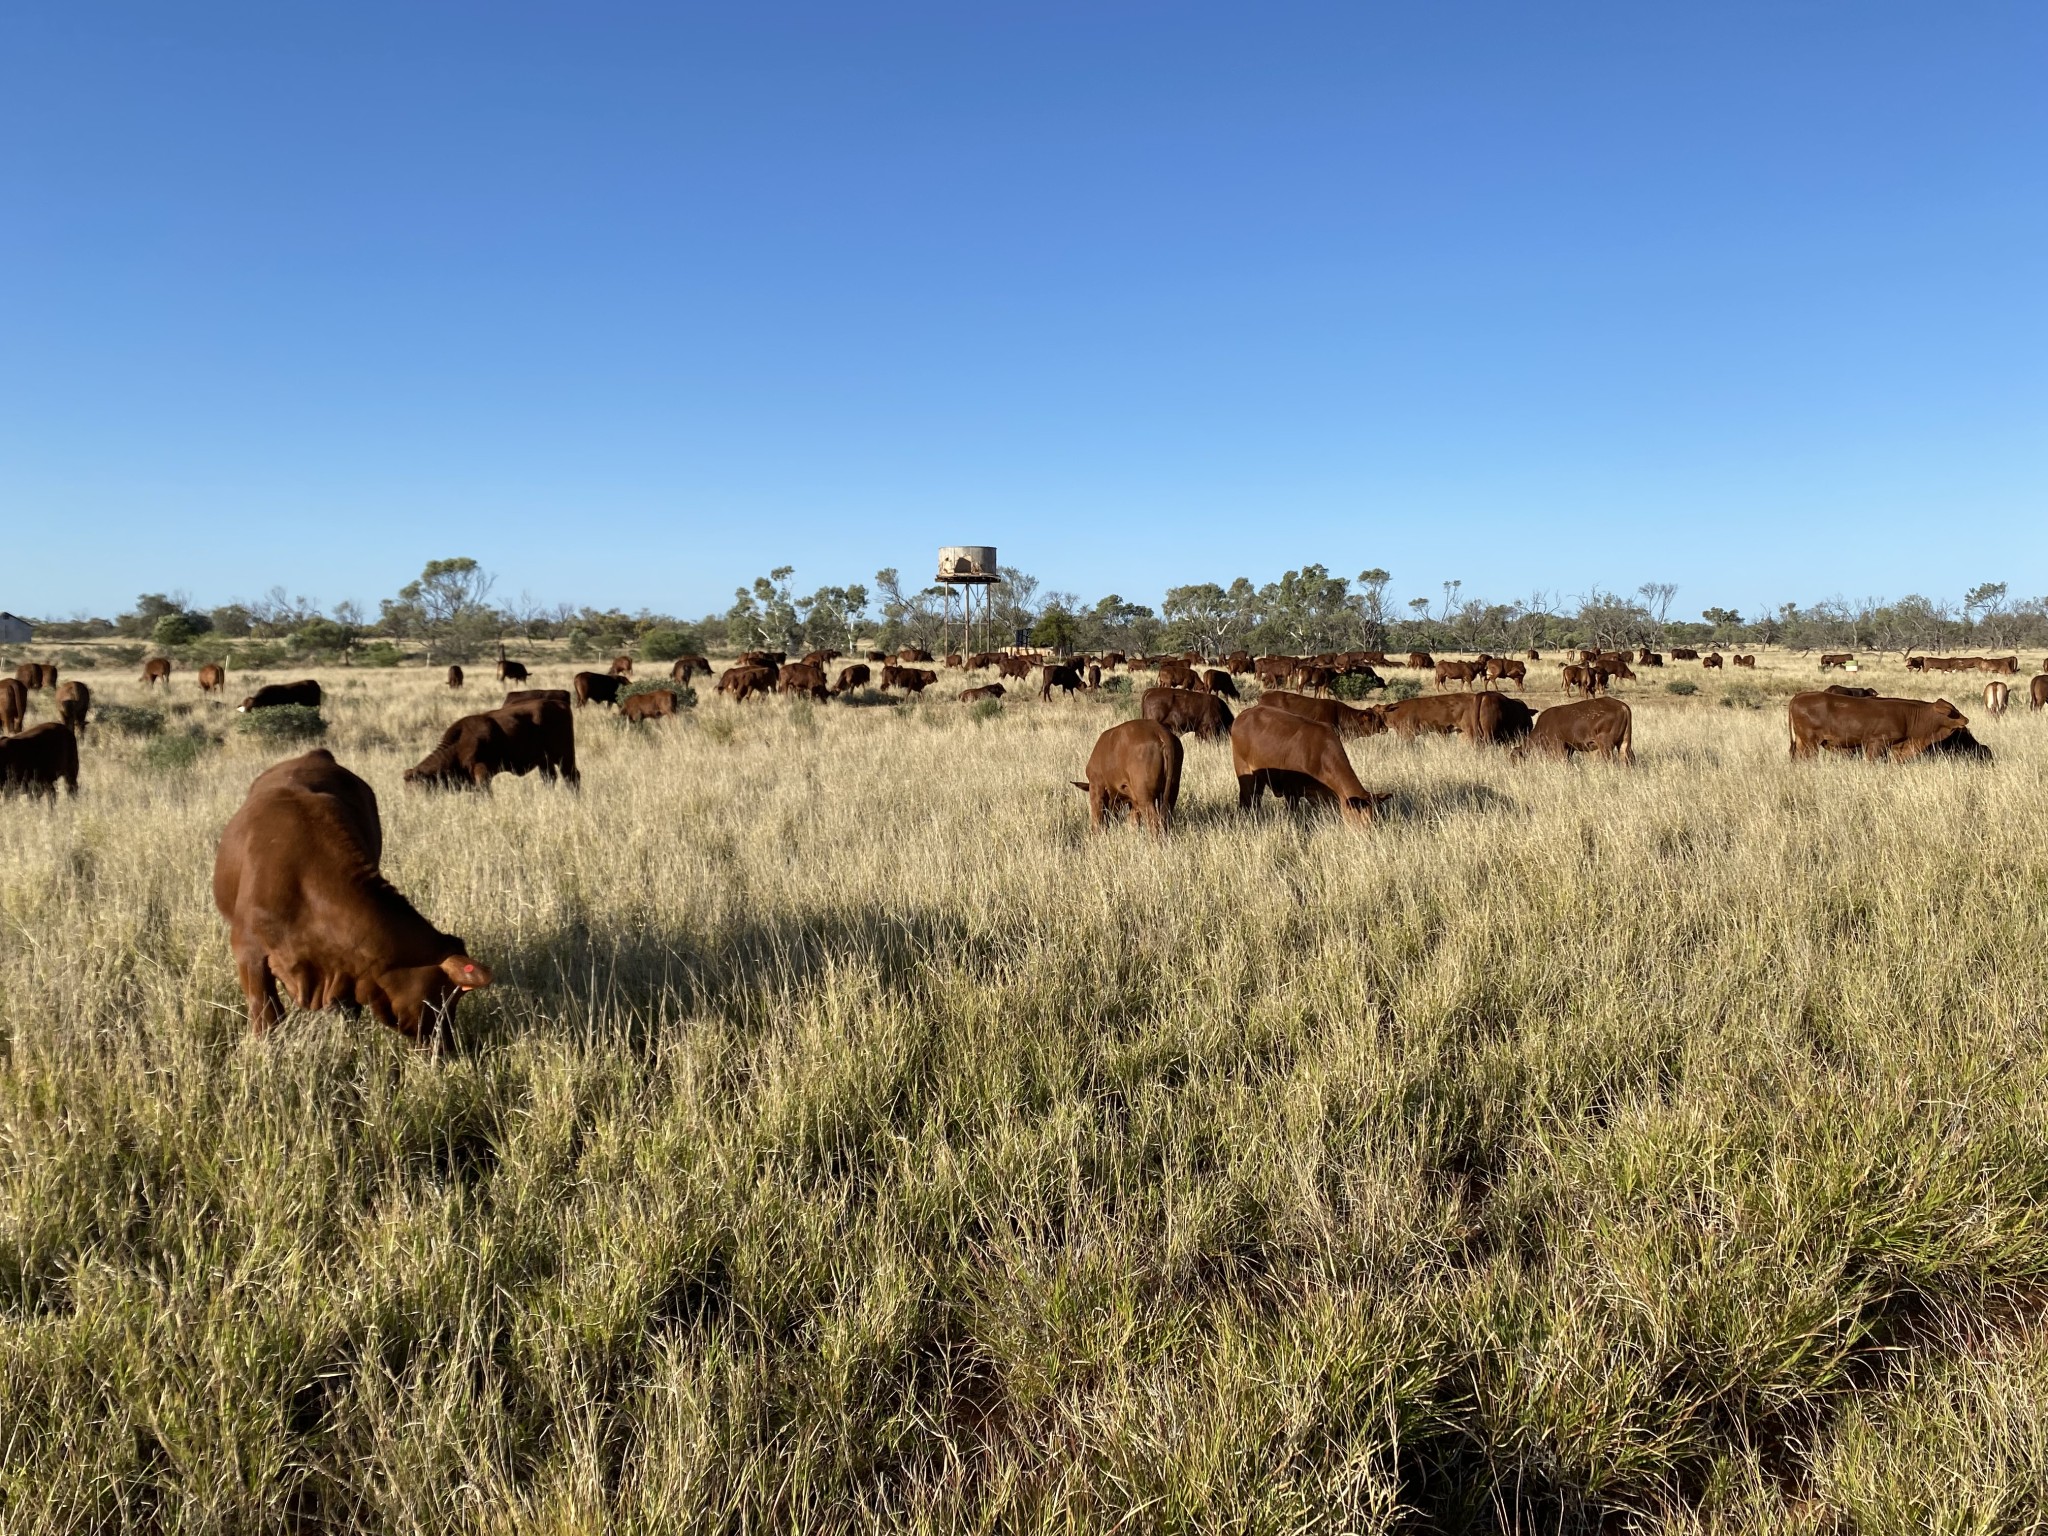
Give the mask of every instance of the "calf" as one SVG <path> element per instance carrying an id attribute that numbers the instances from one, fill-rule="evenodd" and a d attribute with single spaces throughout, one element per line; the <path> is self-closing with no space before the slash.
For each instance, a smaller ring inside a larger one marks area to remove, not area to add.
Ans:
<path id="1" fill-rule="evenodd" d="M 622 718 L 630 722 L 637 722 L 675 715 L 678 711 L 677 693 L 670 689 L 650 689 L 626 696 L 619 705 Z"/>
<path id="2" fill-rule="evenodd" d="M 601 674 L 590 671 L 580 671 L 572 677 L 572 688 L 576 702 L 579 707 L 594 701 L 607 706 L 615 705 L 621 693 L 630 683 L 628 678 L 615 674 Z"/>
<path id="3" fill-rule="evenodd" d="M 504 683 L 529 681 L 529 673 L 524 664 L 499 656 L 497 663 L 497 675 L 500 681 Z"/>
<path id="4" fill-rule="evenodd" d="M 78 778 L 77 740 L 71 728 L 61 721 L 44 723 L 0 740 L 0 796 L 24 792 L 33 799 L 46 795 L 54 800 L 58 782 L 64 783 L 68 795 L 76 795 Z"/>
<path id="5" fill-rule="evenodd" d="M 1592 675 L 1585 665 L 1571 663 L 1560 663 L 1560 669 L 1562 685 L 1568 697 L 1581 692 L 1591 693 L 1593 687 Z"/>
<path id="6" fill-rule="evenodd" d="M 316 680 L 306 679 L 291 683 L 264 685 L 237 706 L 237 712 L 244 713 L 259 709 L 289 706 L 320 708 L 323 700 L 322 689 Z"/>
<path id="7" fill-rule="evenodd" d="M 27 708 L 28 690 L 19 680 L 11 679 L 0 680 L 0 735 L 17 733 L 22 730 Z"/>
<path id="8" fill-rule="evenodd" d="M 998 701 L 1005 695 L 1006 690 L 1001 683 L 992 683 L 963 690 L 958 697 L 961 702 Z"/>
<path id="9" fill-rule="evenodd" d="M 1101 733 L 1086 766 L 1086 782 L 1075 781 L 1075 787 L 1088 793 L 1092 825 L 1102 831 L 1110 814 L 1128 810 L 1135 824 L 1147 826 L 1163 837 L 1170 829 L 1179 790 L 1184 751 L 1177 735 L 1153 720 L 1139 719 L 1120 723 Z"/>
<path id="10" fill-rule="evenodd" d="M 1360 825 L 1369 824 L 1388 795 L 1370 793 L 1358 780 L 1334 728 L 1283 710 L 1256 706 L 1238 717 L 1231 734 L 1233 766 L 1239 785 L 1239 807 L 1246 812 L 1255 808 L 1262 795 L 1269 790 L 1283 800 L 1291 813 L 1304 799 L 1335 805 L 1346 819 Z"/>
<path id="11" fill-rule="evenodd" d="M 226 670 L 223 665 L 216 663 L 201 664 L 198 670 L 198 685 L 202 693 L 221 693 L 224 689 Z"/>
<path id="12" fill-rule="evenodd" d="M 56 699 L 60 720 L 82 736 L 85 730 L 88 712 L 91 704 L 91 691 L 89 686 L 73 678 L 57 688 Z"/>
<path id="13" fill-rule="evenodd" d="M 465 676 L 461 665 L 450 665 L 447 670 L 446 679 L 446 686 L 451 689 L 462 689 L 465 685 Z"/>
<path id="14" fill-rule="evenodd" d="M 1163 686 L 1147 689 L 1141 700 L 1141 717 L 1156 722 L 1177 735 L 1192 732 L 1202 740 L 1221 740 L 1228 736 L 1232 728 L 1233 716 L 1229 706 L 1219 697 L 1204 692 Z"/>
<path id="15" fill-rule="evenodd" d="M 1593 698 L 1547 708 L 1537 715 L 1526 741 L 1514 752 L 1517 760 L 1531 751 L 1566 759 L 1577 753 L 1616 758 L 1624 763 L 1632 762 L 1632 713 L 1627 703 L 1611 698 Z"/>
<path id="16" fill-rule="evenodd" d="M 160 683 L 168 686 L 172 670 L 172 664 L 168 658 L 158 657 L 148 659 L 145 663 L 140 679 L 145 686 L 153 686 Z"/>
<path id="17" fill-rule="evenodd" d="M 1204 671 L 1202 681 L 1210 693 L 1234 700 L 1240 699 L 1240 695 L 1230 671 L 1211 668 Z"/>
<path id="18" fill-rule="evenodd" d="M 300 1009 L 368 1008 L 379 1021 L 414 1040 L 448 1014 L 462 994 L 491 984 L 491 972 L 470 958 L 464 940 L 434 928 L 381 874 L 382 830 L 374 791 L 324 749 L 316 749 L 260 774 L 221 837 L 212 881 L 216 907 L 229 926 L 231 946 L 254 1034 L 262 1035 L 283 1018 L 278 983 Z"/>
<path id="19" fill-rule="evenodd" d="M 868 686 L 872 677 L 870 667 L 864 663 L 852 663 L 842 668 L 833 689 L 833 693 L 843 695 L 856 689 Z"/>
<path id="20" fill-rule="evenodd" d="M 1991 681 L 1984 686 L 1983 694 L 1986 710 L 1994 718 L 2002 716 L 2007 711 L 2010 690 L 2007 684 L 1997 681 Z"/>

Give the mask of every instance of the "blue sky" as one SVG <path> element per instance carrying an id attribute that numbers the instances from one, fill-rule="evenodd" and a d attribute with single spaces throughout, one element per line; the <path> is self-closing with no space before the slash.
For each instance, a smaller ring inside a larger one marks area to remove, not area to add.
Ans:
<path id="1" fill-rule="evenodd" d="M 798 5 L 28 3 L 0 20 L 0 608 L 111 612 L 142 590 L 183 589 L 208 604 L 271 587 L 374 604 L 437 555 L 475 554 L 504 594 L 702 613 L 770 565 L 795 564 L 799 587 L 927 568 L 939 543 L 988 542 L 1054 587 L 1152 600 L 1176 582 L 1385 565 L 1404 599 L 1457 577 L 1469 597 L 1677 581 L 1677 610 L 2011 582 L 2015 597 L 2048 590 L 2039 531 L 2048 462 L 2048 9 L 2037 5 L 916 4 Z"/>

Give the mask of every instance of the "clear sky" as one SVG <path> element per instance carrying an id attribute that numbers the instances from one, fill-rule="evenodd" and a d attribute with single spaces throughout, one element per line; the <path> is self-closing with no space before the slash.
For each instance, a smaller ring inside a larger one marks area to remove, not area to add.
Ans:
<path id="1" fill-rule="evenodd" d="M 799 587 L 929 570 L 939 543 L 990 543 L 1051 586 L 1151 601 L 1176 582 L 1385 565 L 1402 599 L 1458 577 L 1467 597 L 1677 581 L 1677 610 L 2011 583 L 2014 597 L 2048 591 L 2041 526 L 2048 454 L 2048 6 L 2029 4 L 1118 3 L 578 4 L 20 0 L 0 13 L 0 609 L 110 612 L 150 589 L 215 603 L 271 587 L 374 604 L 438 555 L 473 554 L 499 574 L 499 594 L 704 613 L 768 566 L 794 563 Z"/>

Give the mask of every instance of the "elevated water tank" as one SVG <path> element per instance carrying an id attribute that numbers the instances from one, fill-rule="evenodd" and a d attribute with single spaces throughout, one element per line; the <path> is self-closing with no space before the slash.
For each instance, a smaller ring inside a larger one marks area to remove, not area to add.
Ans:
<path id="1" fill-rule="evenodd" d="M 942 583 L 985 584 L 999 582 L 997 552 L 994 546 L 948 546 L 939 550 L 937 581 Z"/>

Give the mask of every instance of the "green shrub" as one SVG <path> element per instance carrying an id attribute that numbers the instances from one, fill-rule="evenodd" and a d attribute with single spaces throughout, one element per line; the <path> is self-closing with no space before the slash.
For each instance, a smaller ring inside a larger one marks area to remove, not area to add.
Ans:
<path id="1" fill-rule="evenodd" d="M 970 713 L 972 719 L 978 722 L 984 722 L 998 717 L 1003 713 L 1001 700 L 991 698 L 977 701 L 973 706 Z"/>
<path id="2" fill-rule="evenodd" d="M 1421 683 L 1414 678 L 1402 677 L 1391 680 L 1387 685 L 1387 693 L 1389 702 L 1396 702 L 1417 697 L 1423 692 Z"/>
<path id="3" fill-rule="evenodd" d="M 640 654 L 643 659 L 653 662 L 671 662 L 684 655 L 702 654 L 701 639 L 695 630 L 659 628 L 647 632 L 640 641 Z"/>
<path id="4" fill-rule="evenodd" d="M 1113 676 L 1105 677 L 1100 686 L 1100 692 L 1113 695 L 1128 695 L 1133 689 L 1132 679 L 1127 675 L 1120 674 Z"/>
<path id="5" fill-rule="evenodd" d="M 325 735 L 328 725 L 316 707 L 302 705 L 283 705 L 252 710 L 237 717 L 237 731 L 270 744 L 280 744 L 316 740 Z"/>
<path id="6" fill-rule="evenodd" d="M 145 767 L 160 774 L 186 771 L 217 745 L 217 740 L 201 729 L 193 727 L 175 734 L 157 736 L 146 743 L 141 759 Z"/>
<path id="7" fill-rule="evenodd" d="M 1698 693 L 1698 683 L 1688 680 L 1675 680 L 1665 684 L 1667 693 L 1679 696 L 1690 696 Z"/>
<path id="8" fill-rule="evenodd" d="M 1373 674 L 1339 676 L 1332 685 L 1331 690 L 1339 699 L 1353 702 L 1364 699 L 1375 690 L 1387 689 L 1389 685 L 1385 679 Z"/>
<path id="9" fill-rule="evenodd" d="M 234 647 L 227 659 L 231 671 L 259 670 L 282 667 L 292 660 L 289 647 L 281 643 L 271 642 L 254 642 Z"/>
<path id="10" fill-rule="evenodd" d="M 373 668 L 388 668 L 398 666 L 406 659 L 404 653 L 389 640 L 379 640 L 354 652 L 355 664 Z"/>
<path id="11" fill-rule="evenodd" d="M 597 649 L 588 630 L 578 627 L 571 630 L 567 638 L 566 653 L 571 660 L 586 660 L 597 654 Z"/>
<path id="12" fill-rule="evenodd" d="M 165 717 L 163 710 L 154 707 L 112 704 L 98 704 L 94 711 L 94 722 L 119 734 L 135 737 L 156 737 L 164 731 Z"/>

